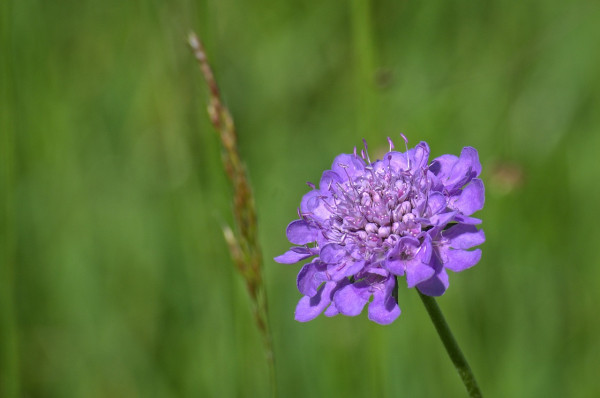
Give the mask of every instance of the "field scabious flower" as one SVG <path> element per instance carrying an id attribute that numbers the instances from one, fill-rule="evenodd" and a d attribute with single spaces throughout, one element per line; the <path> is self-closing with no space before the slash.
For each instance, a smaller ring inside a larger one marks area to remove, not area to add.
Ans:
<path id="1" fill-rule="evenodd" d="M 409 288 L 416 287 L 422 293 L 429 296 L 441 296 L 449 286 L 447 270 L 458 272 L 475 265 L 481 257 L 481 249 L 469 250 L 485 242 L 484 233 L 475 226 L 482 221 L 470 216 L 484 205 L 484 185 L 478 177 L 481 169 L 477 151 L 470 147 L 463 148 L 459 157 L 447 154 L 429 161 L 429 146 L 424 142 L 405 152 L 393 151 L 393 142 L 388 138 L 390 150 L 382 159 L 370 162 L 366 146 L 359 157 L 355 148 L 354 154 L 342 154 L 336 157 L 331 169 L 324 172 L 318 186 L 310 185 L 312 190 L 303 196 L 298 213 L 299 218 L 289 224 L 286 231 L 289 241 L 296 246 L 274 260 L 280 263 L 292 264 L 315 257 L 303 266 L 297 277 L 297 287 L 304 296 L 297 305 L 295 316 L 298 321 L 310 321 L 324 311 L 326 317 L 341 314 L 352 316 L 359 315 L 368 302 L 368 319 L 381 324 L 389 324 L 399 316 L 400 312 L 395 293 L 398 277 L 405 276 Z"/>

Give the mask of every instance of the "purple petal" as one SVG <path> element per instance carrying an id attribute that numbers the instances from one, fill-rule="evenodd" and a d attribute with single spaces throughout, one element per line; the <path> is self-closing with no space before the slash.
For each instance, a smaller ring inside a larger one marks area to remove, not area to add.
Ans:
<path id="1" fill-rule="evenodd" d="M 302 214 L 309 215 L 318 220 L 324 220 L 328 219 L 331 214 L 327 207 L 324 199 L 324 195 L 321 191 L 317 190 L 312 190 L 305 194 L 302 199 L 300 207 Z"/>
<path id="2" fill-rule="evenodd" d="M 455 249 L 468 249 L 479 245 L 485 242 L 485 236 L 483 230 L 478 230 L 474 225 L 458 224 L 442 232 L 442 236 L 449 241 L 449 246 Z"/>
<path id="3" fill-rule="evenodd" d="M 406 274 L 408 286 L 410 288 L 434 275 L 435 270 L 429 265 L 433 251 L 430 235 L 426 234 L 422 245 L 416 238 L 406 237 L 402 238 L 394 249 L 391 250 L 385 263 L 385 267 L 392 273 L 399 276 Z"/>
<path id="4" fill-rule="evenodd" d="M 406 153 L 402 153 L 394 151 L 386 153 L 383 158 L 383 162 L 382 167 L 389 167 L 396 172 L 400 172 L 404 171 L 408 169 L 408 157 Z"/>
<path id="5" fill-rule="evenodd" d="M 411 237 L 403 237 L 393 249 L 389 253 L 385 262 L 385 266 L 389 271 L 395 275 L 399 276 L 403 276 L 405 272 L 406 268 L 406 260 L 403 258 L 407 249 L 416 252 L 420 244 L 419 240 Z"/>
<path id="6" fill-rule="evenodd" d="M 459 188 L 468 182 L 473 178 L 478 176 L 481 171 L 481 165 L 479 161 L 477 150 L 471 147 L 465 147 L 461 152 L 459 159 L 454 165 L 445 183 L 445 185 L 451 189 L 457 187 Z"/>
<path id="7" fill-rule="evenodd" d="M 294 247 L 290 249 L 290 250 L 283 254 L 274 258 L 275 261 L 282 264 L 293 264 L 312 256 L 313 256 L 309 249 L 305 248 L 298 247 Z"/>
<path id="8" fill-rule="evenodd" d="M 383 173 L 387 170 L 388 164 L 388 163 L 381 160 L 377 160 L 372 163 L 371 164 L 370 166 L 375 173 L 379 174 Z"/>
<path id="9" fill-rule="evenodd" d="M 482 180 L 475 178 L 462 191 L 461 195 L 454 201 L 454 208 L 455 208 L 465 215 L 468 216 L 483 208 L 485 196 L 484 193 L 484 186 Z"/>
<path id="10" fill-rule="evenodd" d="M 396 281 L 393 277 L 389 277 L 381 286 L 381 288 L 375 290 L 373 294 L 373 300 L 368 307 L 368 317 L 370 320 L 383 325 L 390 324 L 400 315 L 401 311 L 396 301 L 392 296 L 392 292 L 395 286 Z"/>
<path id="11" fill-rule="evenodd" d="M 328 317 L 331 317 L 339 314 L 339 312 L 335 305 L 333 303 L 325 310 L 324 315 Z"/>
<path id="12" fill-rule="evenodd" d="M 347 277 L 352 276 L 361 271 L 364 267 L 366 262 L 363 260 L 356 260 L 352 261 L 348 261 L 344 269 L 344 274 L 343 272 L 344 277 Z"/>
<path id="13" fill-rule="evenodd" d="M 312 297 L 317 294 L 317 289 L 321 281 L 316 279 L 315 275 L 318 271 L 316 264 L 314 262 L 304 265 L 300 271 L 297 277 L 297 287 L 299 291 L 303 294 L 307 296 Z"/>
<path id="14" fill-rule="evenodd" d="M 305 296 L 301 298 L 297 305 L 295 312 L 295 319 L 300 322 L 307 322 L 317 317 L 331 302 L 331 298 L 330 296 L 332 291 L 336 286 L 336 282 L 328 282 L 321 287 L 318 291 L 317 294 L 312 297 Z"/>
<path id="15" fill-rule="evenodd" d="M 458 213 L 455 217 L 454 221 L 458 222 L 458 223 L 474 225 L 483 223 L 482 222 L 482 220 L 477 218 L 470 217 L 459 214 Z"/>
<path id="16" fill-rule="evenodd" d="M 429 165 L 429 170 L 433 173 L 438 177 L 445 180 L 449 175 L 452 169 L 458 160 L 458 157 L 450 154 L 445 154 L 433 160 L 430 166 Z"/>
<path id="17" fill-rule="evenodd" d="M 407 284 L 408 288 L 413 288 L 418 284 L 427 280 L 435 274 L 435 270 L 426 264 L 419 262 L 407 268 L 406 275 Z"/>
<path id="18" fill-rule="evenodd" d="M 335 294 L 333 300 L 338 311 L 343 314 L 349 316 L 356 316 L 360 314 L 365 305 L 368 301 L 371 295 L 369 291 L 369 286 L 360 282 L 350 284 L 339 290 Z"/>
<path id="19" fill-rule="evenodd" d="M 330 186 L 345 181 L 343 180 L 345 179 L 335 172 L 331 170 L 327 170 L 323 172 L 319 185 L 320 189 L 325 191 L 329 190 Z"/>
<path id="20" fill-rule="evenodd" d="M 457 213 L 456 211 L 452 211 L 448 212 L 434 215 L 430 217 L 430 221 L 434 227 L 435 226 L 443 227 L 450 222 L 451 222 Z"/>
<path id="21" fill-rule="evenodd" d="M 377 283 L 379 283 L 390 276 L 390 274 L 386 269 L 377 267 L 372 267 L 370 268 L 369 268 L 366 274 L 367 279 L 369 279 L 373 281 L 377 281 Z"/>
<path id="22" fill-rule="evenodd" d="M 409 150 L 408 153 L 411 160 L 410 169 L 413 170 L 418 170 L 426 166 L 427 164 L 430 151 L 428 144 L 422 140 L 415 148 Z"/>
<path id="23" fill-rule="evenodd" d="M 413 288 L 416 285 L 430 278 L 435 274 L 435 270 L 428 264 L 430 263 L 433 250 L 430 237 L 427 234 L 425 240 L 421 246 L 416 256 L 410 261 L 406 261 L 406 274 L 407 284 L 409 288 Z"/>
<path id="24" fill-rule="evenodd" d="M 400 259 L 393 258 L 386 260 L 385 265 L 385 266 L 389 271 L 391 273 L 398 276 L 403 276 L 405 272 L 405 261 L 404 261 Z"/>
<path id="25" fill-rule="evenodd" d="M 404 276 L 404 272 L 406 271 L 404 263 L 404 261 L 400 260 L 387 260 L 385 264 L 385 267 L 393 274 L 399 276 Z"/>
<path id="26" fill-rule="evenodd" d="M 430 296 L 440 296 L 444 294 L 449 285 L 447 271 L 443 270 L 439 273 L 428 280 L 417 285 L 417 287 L 421 293 Z"/>
<path id="27" fill-rule="evenodd" d="M 426 180 L 429 181 L 430 187 L 431 192 L 443 192 L 444 190 L 444 186 L 440 178 L 433 173 L 431 169 L 431 164 L 427 170 L 426 176 Z M 436 165 L 436 163 L 432 163 L 432 165 Z"/>
<path id="28" fill-rule="evenodd" d="M 316 241 L 318 229 L 314 227 L 309 224 L 304 220 L 295 220 L 289 224 L 286 230 L 287 237 L 290 242 L 294 244 L 301 245 Z"/>
<path id="29" fill-rule="evenodd" d="M 442 194 L 438 192 L 434 192 L 428 198 L 427 202 L 429 209 L 429 215 L 434 215 L 444 210 L 447 206 L 447 198 Z"/>
<path id="30" fill-rule="evenodd" d="M 434 276 L 427 280 L 418 284 L 417 287 L 421 293 L 430 296 L 441 296 L 445 292 L 449 285 L 448 274 L 439 260 L 437 256 L 433 255 L 432 257 L 432 261 L 431 265 L 435 268 L 436 273 Z"/>
<path id="31" fill-rule="evenodd" d="M 475 265 L 480 260 L 481 256 L 481 249 L 477 249 L 472 251 L 447 249 L 442 255 L 444 263 L 444 267 L 451 270 L 455 272 L 459 272 L 471 267 Z"/>
<path id="32" fill-rule="evenodd" d="M 339 263 L 326 264 L 326 274 L 327 280 L 340 281 L 347 278 L 347 277 L 355 274 L 361 270 L 365 261 L 357 263 L 352 259 L 348 261 L 342 261 Z"/>
<path id="33" fill-rule="evenodd" d="M 356 176 L 360 175 L 364 172 L 365 168 L 365 162 L 359 157 L 353 154 L 341 154 L 336 157 L 333 162 L 332 166 L 332 170 L 347 181 L 348 176 L 353 180 Z"/>
<path id="34" fill-rule="evenodd" d="M 331 243 L 326 245 L 321 249 L 319 257 L 326 263 L 333 264 L 337 264 L 341 262 L 347 254 L 347 253 L 343 246 L 335 243 Z"/>
<path id="35" fill-rule="evenodd" d="M 458 162 L 453 169 L 465 169 L 469 170 L 474 173 L 475 173 L 474 178 L 480 175 L 482 168 L 478 155 L 478 151 L 472 147 L 464 147 L 460 155 Z"/>
<path id="36" fill-rule="evenodd" d="M 399 307 L 394 298 L 391 295 L 386 298 L 383 297 L 374 299 L 368 306 L 368 317 L 370 320 L 382 325 L 386 325 L 391 323 L 400 316 L 401 311 Z"/>

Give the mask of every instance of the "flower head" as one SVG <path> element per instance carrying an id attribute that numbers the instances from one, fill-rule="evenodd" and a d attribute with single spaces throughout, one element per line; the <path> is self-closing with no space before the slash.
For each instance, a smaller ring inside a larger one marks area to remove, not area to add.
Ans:
<path id="1" fill-rule="evenodd" d="M 324 311 L 327 316 L 342 314 L 350 316 L 359 315 L 367 302 L 369 319 L 380 324 L 389 324 L 399 316 L 400 312 L 395 293 L 398 277 L 405 276 L 408 288 L 417 287 L 424 295 L 441 296 L 448 287 L 448 270 L 459 272 L 476 264 L 481 256 L 481 249 L 469 250 L 485 241 L 484 233 L 474 226 L 482 221 L 470 216 L 484 205 L 484 185 L 478 177 L 481 171 L 477 150 L 465 146 L 459 157 L 444 154 L 429 163 L 429 147 L 424 141 L 404 153 L 393 151 L 393 143 L 389 138 L 390 150 L 382 159 L 371 162 L 365 148 L 359 157 L 355 149 L 353 154 L 342 154 L 336 157 L 331 169 L 324 172 L 318 186 L 310 185 L 313 189 L 302 198 L 297 220 L 291 222 L 287 228 L 287 237 L 294 247 L 274 260 L 280 263 L 291 264 L 314 257 L 298 272 L 297 287 L 304 296 L 297 305 L 295 316 L 298 321 L 310 321 Z"/>

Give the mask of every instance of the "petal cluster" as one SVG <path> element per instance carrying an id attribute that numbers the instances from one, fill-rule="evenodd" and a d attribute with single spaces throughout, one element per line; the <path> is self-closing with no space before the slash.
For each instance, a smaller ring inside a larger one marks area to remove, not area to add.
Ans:
<path id="1" fill-rule="evenodd" d="M 475 226 L 482 221 L 470 216 L 484 206 L 484 184 L 478 177 L 481 171 L 477 151 L 470 147 L 463 148 L 459 157 L 446 154 L 429 161 L 429 146 L 423 141 L 413 148 L 402 152 L 390 150 L 381 160 L 371 162 L 366 152 L 339 155 L 335 159 L 330 170 L 324 172 L 319 183 L 301 199 L 298 219 L 289 224 L 286 231 L 289 241 L 296 246 L 274 260 L 280 263 L 291 264 L 311 259 L 299 272 L 296 285 L 303 296 L 297 306 L 295 316 L 298 321 L 310 321 L 324 311 L 326 316 L 341 314 L 352 316 L 360 314 L 367 303 L 369 319 L 380 324 L 390 324 L 401 314 L 395 294 L 399 277 L 405 276 L 408 288 L 417 287 L 424 295 L 441 296 L 448 287 L 448 270 L 459 272 L 476 264 L 481 256 L 481 249 L 472 249 L 485 241 L 484 233 Z"/>

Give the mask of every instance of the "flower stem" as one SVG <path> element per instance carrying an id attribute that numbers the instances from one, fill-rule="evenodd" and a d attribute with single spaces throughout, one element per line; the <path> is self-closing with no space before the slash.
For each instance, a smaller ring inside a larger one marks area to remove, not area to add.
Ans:
<path id="1" fill-rule="evenodd" d="M 425 306 L 428 313 L 444 345 L 449 356 L 457 370 L 471 398 L 481 398 L 482 395 L 472 371 L 458 344 L 455 339 L 437 303 L 434 298 L 423 294 L 417 290 L 418 293 Z"/>
<path id="2" fill-rule="evenodd" d="M 17 98 L 15 78 L 16 62 L 11 62 L 11 54 L 15 54 L 13 46 L 16 38 L 13 36 L 8 17 L 3 17 L 13 13 L 11 2 L 5 2 L 0 8 L 3 12 L 0 24 L 0 45 L 8 55 L 4 68 L 0 68 L 0 86 L 5 88 L 0 95 L 0 100 L 3 104 L 5 111 L 0 119 L 0 156 L 2 167 L 0 167 L 0 225 L 0 378 L 0 396 L 10 398 L 21 396 L 20 391 L 19 331 L 16 301 L 16 271 L 18 266 L 17 259 L 17 194 L 18 177 L 19 171 L 17 153 L 17 108 L 13 99 Z"/>

